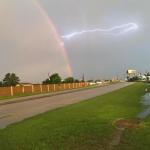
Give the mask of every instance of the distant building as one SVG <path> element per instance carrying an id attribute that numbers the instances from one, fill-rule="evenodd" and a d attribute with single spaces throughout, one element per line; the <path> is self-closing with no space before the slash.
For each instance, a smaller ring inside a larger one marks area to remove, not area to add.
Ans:
<path id="1" fill-rule="evenodd" d="M 20 83 L 15 86 L 32 86 L 34 84 L 30 83 Z"/>
<path id="2" fill-rule="evenodd" d="M 100 80 L 98 80 L 94 82 L 98 85 L 102 85 L 104 83 Z"/>
<path id="3" fill-rule="evenodd" d="M 96 85 L 96 83 L 94 82 L 89 82 L 90 85 Z"/>
<path id="4" fill-rule="evenodd" d="M 131 69 L 127 70 L 127 76 L 128 78 L 132 78 L 138 76 L 138 74 L 137 70 L 136 70 Z"/>

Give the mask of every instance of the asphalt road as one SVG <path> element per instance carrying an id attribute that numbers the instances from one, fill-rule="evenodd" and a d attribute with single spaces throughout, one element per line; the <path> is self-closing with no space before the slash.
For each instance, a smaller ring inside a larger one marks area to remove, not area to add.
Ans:
<path id="1" fill-rule="evenodd" d="M 21 121 L 25 119 L 39 114 L 47 111 L 61 107 L 72 104 L 92 98 L 97 96 L 102 95 L 127 86 L 131 84 L 132 83 L 117 83 L 119 84 L 115 84 L 107 86 L 96 88 L 83 90 L 79 91 L 75 91 L 71 93 L 67 93 L 59 95 L 54 95 L 56 96 L 42 98 L 34 100 L 27 101 L 9 104 L 0 106 L 0 128 L 4 128 L 13 123 Z"/>

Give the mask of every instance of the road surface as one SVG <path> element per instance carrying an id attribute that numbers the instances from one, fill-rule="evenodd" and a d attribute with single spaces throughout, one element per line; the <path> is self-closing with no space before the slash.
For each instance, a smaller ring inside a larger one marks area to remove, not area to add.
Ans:
<path id="1" fill-rule="evenodd" d="M 9 104 L 0 106 L 0 128 L 4 128 L 9 125 L 13 123 L 21 121 L 25 119 L 39 114 L 47 111 L 61 107 L 72 104 L 92 98 L 103 94 L 108 93 L 113 91 L 127 86 L 131 84 L 132 83 L 128 83 L 124 82 L 126 83 L 120 83 L 107 86 L 90 89 L 83 90 L 79 91 L 75 91 L 71 93 L 62 94 L 60 95 L 56 95 L 51 97 L 47 97 L 34 100 L 27 101 Z"/>

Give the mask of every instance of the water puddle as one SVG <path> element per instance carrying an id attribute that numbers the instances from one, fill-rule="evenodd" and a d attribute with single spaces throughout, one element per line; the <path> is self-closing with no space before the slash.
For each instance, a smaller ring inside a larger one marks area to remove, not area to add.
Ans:
<path id="1" fill-rule="evenodd" d="M 139 119 L 143 119 L 147 118 L 150 114 L 150 93 L 146 93 L 142 98 L 141 104 L 142 103 L 146 108 L 146 109 L 138 115 L 138 116 Z"/>

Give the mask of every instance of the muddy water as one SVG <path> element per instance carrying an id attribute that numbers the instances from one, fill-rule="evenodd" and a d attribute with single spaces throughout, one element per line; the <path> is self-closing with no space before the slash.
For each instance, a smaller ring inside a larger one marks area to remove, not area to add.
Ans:
<path id="1" fill-rule="evenodd" d="M 145 110 L 138 115 L 139 120 L 140 119 L 144 119 L 150 115 L 150 93 L 146 93 L 142 98 L 142 101 L 141 101 L 144 106 L 145 106 Z"/>

